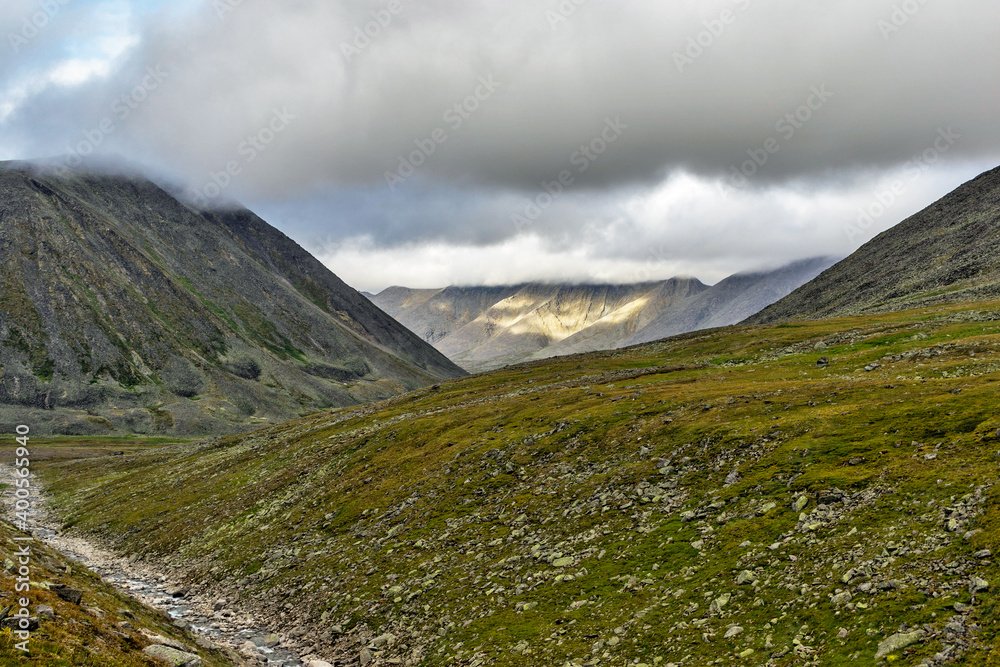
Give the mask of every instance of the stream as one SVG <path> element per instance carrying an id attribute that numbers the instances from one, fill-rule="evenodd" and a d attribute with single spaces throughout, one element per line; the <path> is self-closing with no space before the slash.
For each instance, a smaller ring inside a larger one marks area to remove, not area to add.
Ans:
<path id="1" fill-rule="evenodd" d="M 168 577 L 145 565 L 134 563 L 113 553 L 94 545 L 82 538 L 61 533 L 58 528 L 60 524 L 48 508 L 37 476 L 32 474 L 31 507 L 28 511 L 28 524 L 32 535 L 69 558 L 95 572 L 107 583 L 152 608 L 164 611 L 178 623 L 188 622 L 191 631 L 216 643 L 237 650 L 249 640 L 258 647 L 268 666 L 301 667 L 302 661 L 293 653 L 278 646 L 271 648 L 265 646 L 265 639 L 271 632 L 256 627 L 252 618 L 214 612 L 215 601 L 194 596 L 172 597 L 167 591 L 176 585 Z M 3 509 L 7 519 L 13 522 L 14 496 L 6 488 L 2 494 Z M 0 464 L 0 479 L 7 480 L 12 479 L 13 468 L 8 464 Z"/>

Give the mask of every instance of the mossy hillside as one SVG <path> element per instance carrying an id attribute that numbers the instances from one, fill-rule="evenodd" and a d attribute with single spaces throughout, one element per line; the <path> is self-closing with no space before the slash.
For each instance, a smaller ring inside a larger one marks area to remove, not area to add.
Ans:
<path id="1" fill-rule="evenodd" d="M 238 598 L 280 632 L 302 623 L 314 628 L 308 643 L 331 657 L 353 657 L 375 638 L 381 655 L 423 665 L 655 664 L 844 665 L 873 661 L 880 643 L 903 630 L 922 632 L 921 642 L 885 656 L 893 664 L 915 665 L 938 655 L 949 664 L 998 665 L 996 591 L 1000 576 L 991 552 L 1000 536 L 998 473 L 1000 425 L 995 409 L 1000 367 L 1000 303 L 986 303 L 849 319 L 703 332 L 626 350 L 538 362 L 444 384 L 373 406 L 321 414 L 248 435 L 136 454 L 123 460 L 52 464 L 44 473 L 67 524 L 143 557 L 184 569 L 195 588 Z"/>
<path id="2" fill-rule="evenodd" d="M 55 617 L 51 620 L 41 619 L 40 628 L 32 632 L 27 655 L 14 646 L 21 641 L 7 629 L 0 631 L 0 665 L 43 665 L 47 667 L 151 667 L 162 664 L 146 656 L 141 650 L 153 642 L 138 632 L 144 629 L 189 646 L 201 657 L 204 665 L 218 667 L 238 664 L 216 649 L 197 649 L 195 637 L 175 627 L 168 616 L 143 605 L 104 583 L 98 575 L 65 558 L 39 541 L 15 542 L 14 538 L 26 536 L 5 521 L 0 521 L 0 610 L 12 605 L 18 610 L 17 600 L 24 594 L 15 592 L 14 564 L 19 560 L 17 554 L 26 544 L 30 547 L 31 589 L 27 594 L 33 617 L 41 604 L 54 609 Z M 60 598 L 50 587 L 56 583 L 83 592 L 81 604 L 77 605 Z"/>

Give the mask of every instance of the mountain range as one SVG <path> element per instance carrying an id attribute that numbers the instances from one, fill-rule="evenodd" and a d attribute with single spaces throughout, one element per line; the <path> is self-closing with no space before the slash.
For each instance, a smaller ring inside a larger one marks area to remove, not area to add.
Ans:
<path id="1" fill-rule="evenodd" d="M 239 207 L 206 211 L 189 206 L 145 178 L 86 171 L 58 174 L 23 163 L 0 164 L 0 424 L 29 424 L 39 432 L 82 434 L 114 432 L 189 434 L 227 433 L 320 410 L 385 398 L 463 374 L 462 370 L 350 288 L 302 248 L 248 210 Z"/>
<path id="2" fill-rule="evenodd" d="M 835 263 L 833 258 L 816 258 L 797 262 L 775 270 L 734 275 L 710 287 L 694 278 L 680 277 L 658 282 L 624 285 L 527 284 L 492 287 L 449 287 L 441 289 L 414 289 L 393 286 L 376 295 L 366 294 L 374 303 L 466 370 L 478 372 L 528 360 L 616 348 L 651 341 L 680 333 L 735 324 L 788 294 Z"/>

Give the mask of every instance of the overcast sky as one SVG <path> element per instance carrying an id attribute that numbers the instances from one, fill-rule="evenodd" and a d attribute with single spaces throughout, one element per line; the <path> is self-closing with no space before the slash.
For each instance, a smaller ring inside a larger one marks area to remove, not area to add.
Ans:
<path id="1" fill-rule="evenodd" d="M 297 240 L 357 288 L 376 291 L 395 283 L 416 287 L 544 280 L 636 281 L 689 274 L 711 283 L 731 273 L 818 255 L 844 255 L 974 176 L 1000 164 L 1000 6 L 995 0 L 769 0 L 673 1 L 613 0 L 2 0 L 0 15 L 0 159 L 111 153 L 184 185 L 192 199 L 206 205 L 239 200 Z"/>

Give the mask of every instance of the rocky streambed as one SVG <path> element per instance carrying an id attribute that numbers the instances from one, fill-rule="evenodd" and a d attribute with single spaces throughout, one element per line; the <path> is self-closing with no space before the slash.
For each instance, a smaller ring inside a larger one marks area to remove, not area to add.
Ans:
<path id="1" fill-rule="evenodd" d="M 211 644 L 230 648 L 246 666 L 255 664 L 279 667 L 299 667 L 305 663 L 293 652 L 283 645 L 289 638 L 262 630 L 254 618 L 232 612 L 226 599 L 209 599 L 190 593 L 167 575 L 146 564 L 113 553 L 80 537 L 60 532 L 58 521 L 47 505 L 45 496 L 40 491 L 40 479 L 32 475 L 32 506 L 28 513 L 28 527 L 33 535 L 64 555 L 80 563 L 99 575 L 108 583 L 150 607 L 166 612 L 178 627 L 190 630 Z M 14 519 L 13 494 L 3 493 L 3 510 L 8 518 Z M 10 479 L 13 469 L 8 465 L 0 463 L 0 479 Z"/>

